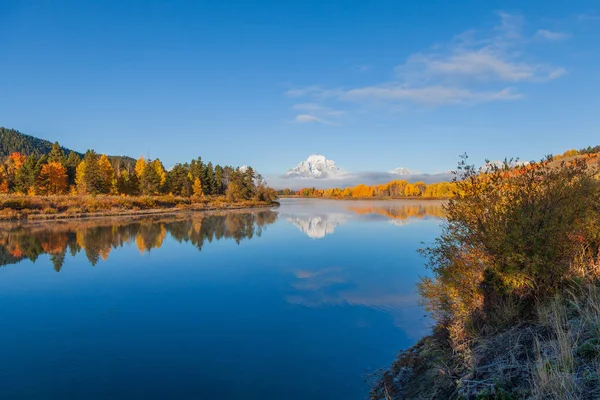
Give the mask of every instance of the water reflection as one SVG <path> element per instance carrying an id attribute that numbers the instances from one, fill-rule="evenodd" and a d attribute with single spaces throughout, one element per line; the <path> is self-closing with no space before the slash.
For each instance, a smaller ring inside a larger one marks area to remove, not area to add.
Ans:
<path id="1" fill-rule="evenodd" d="M 112 250 L 133 242 L 142 254 L 153 249 L 160 248 L 168 234 L 180 243 L 188 242 L 201 251 L 205 243 L 223 239 L 231 239 L 239 243 L 243 240 L 260 236 L 265 226 L 274 223 L 277 219 L 277 212 L 269 210 L 204 214 L 191 214 L 156 217 L 145 217 L 141 219 L 125 219 L 85 220 L 31 224 L 5 224 L 0 227 L 0 266 L 17 263 L 25 259 L 35 261 L 41 254 L 49 254 L 55 270 L 59 272 L 63 265 L 67 251 L 73 256 L 83 251 L 91 265 L 96 265 L 100 259 L 106 260 Z"/>
<path id="2" fill-rule="evenodd" d="M 328 200 L 316 200 L 321 203 L 318 208 L 314 206 L 314 201 L 303 199 L 299 201 L 293 201 L 286 203 L 286 211 L 281 215 L 307 236 L 313 239 L 321 239 L 334 233 L 336 228 L 353 219 L 370 220 L 388 220 L 399 227 L 417 219 L 444 218 L 443 202 L 434 200 L 424 201 L 407 200 L 387 201 L 345 201 L 333 200 L 329 201 L 329 207 L 324 212 L 322 204 L 328 204 Z"/>

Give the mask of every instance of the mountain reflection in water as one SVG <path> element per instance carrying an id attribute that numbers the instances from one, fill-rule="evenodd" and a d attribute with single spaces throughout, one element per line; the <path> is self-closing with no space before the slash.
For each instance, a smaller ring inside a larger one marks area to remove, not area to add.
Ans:
<path id="1" fill-rule="evenodd" d="M 161 247 L 167 234 L 179 242 L 188 242 L 201 251 L 206 241 L 229 239 L 239 242 L 261 235 L 264 227 L 277 221 L 277 212 L 269 210 L 243 212 L 235 211 L 211 214 L 186 214 L 156 217 L 145 217 L 141 219 L 100 219 L 45 222 L 34 224 L 8 224 L 0 227 L 0 266 L 17 263 L 25 259 L 35 261 L 41 254 L 49 254 L 55 270 L 60 271 L 68 251 L 73 256 L 83 251 L 92 266 L 97 264 L 100 259 L 107 260 L 111 250 L 121 247 L 125 244 L 134 243 L 141 253 Z"/>
<path id="2" fill-rule="evenodd" d="M 424 201 L 405 200 L 389 201 L 351 201 L 329 200 L 335 203 L 327 213 L 314 214 L 313 208 L 306 210 L 301 207 L 288 211 L 281 215 L 294 225 L 303 233 L 313 239 L 321 239 L 328 235 L 333 234 L 336 228 L 353 219 L 367 219 L 371 220 L 380 218 L 388 219 L 396 225 L 401 226 L 415 219 L 444 218 L 445 214 L 443 206 L 443 202 L 434 200 Z M 310 204 L 310 200 L 303 199 L 303 204 Z M 327 202 L 327 200 L 315 200 L 322 202 Z"/>

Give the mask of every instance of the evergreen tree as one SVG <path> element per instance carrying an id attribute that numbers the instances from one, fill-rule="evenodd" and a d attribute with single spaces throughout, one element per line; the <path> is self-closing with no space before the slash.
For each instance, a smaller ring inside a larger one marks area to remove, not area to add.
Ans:
<path id="1" fill-rule="evenodd" d="M 213 166 L 211 162 L 210 161 L 207 165 L 207 170 L 206 168 L 207 173 L 208 189 L 209 189 L 208 193 L 211 195 L 217 195 L 217 183 L 215 178 L 215 174 Z"/>
<path id="2" fill-rule="evenodd" d="M 16 174 L 16 190 L 24 194 L 28 194 L 35 190 L 36 183 L 40 170 L 40 165 L 38 157 L 33 154 L 26 158 L 25 162 L 23 164 L 18 170 Z"/>
<path id="3" fill-rule="evenodd" d="M 59 163 L 63 165 L 65 165 L 66 161 L 66 158 L 64 153 L 58 142 L 55 142 L 52 146 L 50 153 L 48 155 L 48 162 L 50 163 L 54 162 Z"/>
<path id="4" fill-rule="evenodd" d="M 220 165 L 216 165 L 215 170 L 215 176 L 216 194 L 219 195 L 223 195 L 224 193 L 224 173 L 223 169 Z"/>
<path id="5" fill-rule="evenodd" d="M 202 161 L 200 157 L 199 156 L 196 160 L 192 160 L 190 164 L 189 172 L 190 176 L 190 180 L 193 182 L 196 178 L 202 178 L 202 173 L 203 165 Z"/>
<path id="6" fill-rule="evenodd" d="M 79 183 L 83 184 L 83 193 L 86 193 L 94 195 L 103 193 L 105 186 L 102 172 L 100 168 L 98 155 L 92 150 L 88 150 L 86 153 L 82 162 L 83 166 L 81 171 L 82 175 Z"/>
<path id="7" fill-rule="evenodd" d="M 254 171 L 251 167 L 247 167 L 244 172 L 240 172 L 242 175 L 242 195 L 244 199 L 250 199 L 254 197 L 256 192 L 256 188 L 255 183 L 256 176 Z"/>
<path id="8" fill-rule="evenodd" d="M 68 182 L 69 186 L 75 184 L 76 172 L 78 166 L 81 161 L 80 157 L 76 153 L 71 151 L 68 156 L 64 164 L 67 170 Z"/>
<path id="9" fill-rule="evenodd" d="M 168 190 L 175 195 L 188 197 L 192 194 L 191 185 L 192 187 L 190 180 L 188 176 L 189 172 L 189 164 L 177 164 L 167 173 Z"/>
<path id="10" fill-rule="evenodd" d="M 161 180 L 162 178 L 153 162 L 148 162 L 145 167 L 140 180 L 140 184 L 141 190 L 144 195 L 155 195 L 159 194 L 161 186 Z"/>

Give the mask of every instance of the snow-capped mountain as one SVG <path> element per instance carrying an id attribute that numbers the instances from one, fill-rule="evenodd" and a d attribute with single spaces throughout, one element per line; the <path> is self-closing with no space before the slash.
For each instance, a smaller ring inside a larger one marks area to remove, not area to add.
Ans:
<path id="1" fill-rule="evenodd" d="M 244 173 L 248 170 L 249 166 L 247 165 L 243 165 L 239 167 L 239 171 L 242 173 Z"/>
<path id="2" fill-rule="evenodd" d="M 342 171 L 337 167 L 334 161 L 328 159 L 322 155 L 310 155 L 307 160 L 303 161 L 294 168 L 290 169 L 285 173 L 285 177 L 296 177 L 319 178 L 330 178 L 342 175 Z"/>
<path id="3" fill-rule="evenodd" d="M 389 172 L 393 174 L 402 175 L 410 175 L 415 174 L 415 172 L 408 169 L 408 168 L 403 167 L 399 167 L 389 171 Z"/>

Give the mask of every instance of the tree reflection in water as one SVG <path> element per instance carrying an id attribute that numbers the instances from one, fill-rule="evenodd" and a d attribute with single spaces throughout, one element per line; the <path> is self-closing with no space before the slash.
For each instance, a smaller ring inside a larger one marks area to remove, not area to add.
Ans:
<path id="1" fill-rule="evenodd" d="M 49 254 L 55 270 L 60 272 L 68 251 L 73 256 L 83 251 L 91 265 L 96 265 L 100 259 L 106 260 L 112 250 L 134 242 L 141 254 L 153 249 L 160 248 L 168 234 L 179 242 L 189 242 L 201 251 L 205 243 L 223 239 L 232 239 L 239 243 L 243 240 L 262 235 L 264 227 L 277 221 L 278 213 L 270 210 L 258 211 L 233 211 L 210 214 L 190 214 L 169 216 L 122 219 L 88 220 L 46 222 L 37 224 L 8 224 L 0 226 L 0 266 L 17 263 L 25 259 L 35 261 L 41 254 Z"/>

